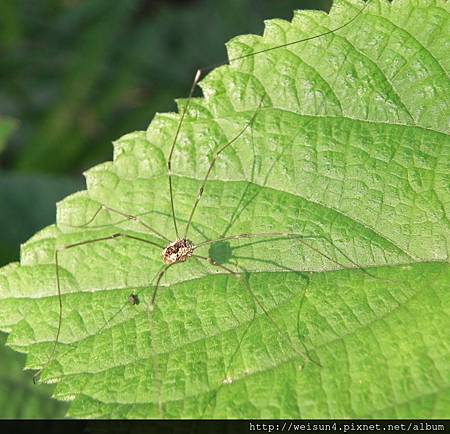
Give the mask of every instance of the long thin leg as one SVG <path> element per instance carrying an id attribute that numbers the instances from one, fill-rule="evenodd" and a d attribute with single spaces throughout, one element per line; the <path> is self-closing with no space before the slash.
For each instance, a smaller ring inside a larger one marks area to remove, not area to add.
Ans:
<path id="1" fill-rule="evenodd" d="M 202 70 L 198 69 L 195 75 L 190 91 L 187 101 L 183 109 L 180 121 L 178 125 L 170 151 L 168 157 L 167 163 L 168 173 L 169 187 L 171 206 L 172 216 L 175 230 L 177 238 L 179 238 L 179 233 L 176 218 L 175 212 L 173 195 L 172 174 L 172 158 L 175 147 L 183 121 L 187 112 L 195 87 L 199 80 L 201 75 L 201 71 Z"/>
<path id="2" fill-rule="evenodd" d="M 258 305 L 276 329 L 280 336 L 286 338 L 293 349 L 299 357 L 304 357 L 318 366 L 321 367 L 320 363 L 311 358 L 306 349 L 306 352 L 299 350 L 297 346 L 293 343 L 289 335 L 285 332 L 280 327 L 269 314 L 267 310 L 258 298 L 252 289 L 247 279 L 244 278 L 245 283 L 247 288 Z M 236 267 L 240 269 L 245 274 L 246 270 L 236 264 Z"/>
<path id="3" fill-rule="evenodd" d="M 264 232 L 262 233 L 244 233 L 232 236 L 225 237 L 214 240 L 205 241 L 195 246 L 196 249 L 205 245 L 223 241 L 240 239 L 263 238 L 290 238 L 295 239 L 317 253 L 343 268 L 348 269 L 349 267 L 341 263 L 325 253 L 305 241 L 308 239 L 314 240 L 315 239 L 324 240 L 330 244 L 343 256 L 356 267 L 370 276 L 375 277 L 370 273 L 354 261 L 344 252 L 327 238 L 323 236 L 306 236 L 298 233 L 280 232 Z"/>
<path id="4" fill-rule="evenodd" d="M 176 262 L 164 266 L 162 270 L 158 273 L 156 283 L 147 310 L 148 314 L 149 328 L 151 343 L 153 364 L 154 368 L 157 394 L 156 400 L 157 399 L 159 413 L 159 417 L 163 417 L 164 410 L 163 405 L 160 398 L 161 392 L 161 379 L 159 373 L 159 371 L 156 348 L 153 340 L 154 335 L 153 330 L 152 315 L 154 308 L 156 300 L 157 292 L 162 278 L 171 266 L 176 265 Z"/>
<path id="5" fill-rule="evenodd" d="M 294 41 L 277 45 L 272 47 L 249 53 L 243 55 L 237 56 L 228 60 L 228 64 L 241 60 L 274 50 L 281 48 L 292 46 L 298 44 L 332 34 L 346 27 L 352 23 L 364 12 L 367 7 L 371 2 L 371 0 L 367 0 L 362 8 L 348 21 L 341 25 L 322 33 Z M 215 68 L 224 64 L 225 62 L 218 63 L 212 64 L 206 67 L 202 68 L 202 71 L 209 71 Z"/>
<path id="6" fill-rule="evenodd" d="M 242 130 L 234 137 L 228 142 L 222 146 L 214 152 L 213 157 L 206 174 L 199 189 L 199 191 L 190 214 L 185 230 L 184 234 L 184 238 L 186 238 L 195 212 L 199 202 L 203 194 L 205 186 L 213 168 L 217 159 L 221 153 L 240 138 L 253 122 L 257 115 L 262 105 L 265 96 L 263 96 L 259 104 L 257 109 L 250 120 Z"/>
<path id="7" fill-rule="evenodd" d="M 101 237 L 89 240 L 82 241 L 70 244 L 60 247 L 55 250 L 55 269 L 59 307 L 59 313 L 57 331 L 51 352 L 44 366 L 34 374 L 33 381 L 36 382 L 43 370 L 47 368 L 54 358 L 58 346 L 62 323 L 63 311 L 59 266 L 59 255 L 64 251 L 74 248 L 103 241 L 114 240 L 121 238 L 126 238 L 146 243 L 157 247 L 161 249 L 163 247 L 155 242 L 127 234 L 121 233 L 116 233 L 109 236 Z"/>
<path id="8" fill-rule="evenodd" d="M 196 85 L 198 82 L 202 73 L 209 71 L 223 63 L 217 63 L 197 70 L 186 104 L 184 107 L 169 154 L 167 164 L 168 170 L 169 186 L 172 214 L 175 231 L 178 239 L 179 233 L 176 218 L 173 197 L 172 172 L 172 159 L 173 153 L 181 127 Z M 328 35 L 336 32 L 344 28 L 349 25 L 359 17 L 364 11 L 370 2 L 369 0 L 365 4 L 350 20 L 343 24 L 320 34 L 287 43 L 239 56 L 229 59 L 230 64 L 236 61 L 240 60 L 277 49 L 294 45 Z M 196 208 L 201 196 L 202 196 L 204 187 L 217 157 L 223 150 L 234 142 L 244 132 L 243 130 L 240 134 L 225 145 L 215 154 L 212 162 L 200 190 L 184 233 L 184 238 L 186 238 L 191 221 Z M 263 102 L 261 100 L 260 107 Z"/>
<path id="9" fill-rule="evenodd" d="M 93 215 L 89 220 L 81 225 L 70 225 L 70 227 L 79 228 L 83 228 L 89 226 L 97 217 L 102 210 L 108 211 L 112 213 L 115 213 L 123 217 L 128 220 L 136 222 L 148 230 L 152 232 L 160 238 L 166 241 L 171 242 L 168 238 L 152 227 L 146 223 L 139 217 L 129 214 L 125 213 L 121 211 L 102 204 Z"/>
<path id="10" fill-rule="evenodd" d="M 232 354 L 230 360 L 225 368 L 225 373 L 227 373 L 232 364 L 233 360 L 237 355 L 242 342 L 247 334 L 253 321 L 256 317 L 256 306 L 254 303 L 253 314 L 253 319 L 248 324 L 239 340 L 239 342 L 236 348 Z M 194 258 L 201 259 L 206 261 L 213 265 L 218 267 L 229 273 L 235 277 L 239 279 L 240 277 L 238 273 L 231 269 L 218 263 L 209 257 L 205 257 L 200 255 L 193 255 Z M 207 402 L 203 411 L 201 419 L 202 418 L 203 420 L 203 416 L 214 398 L 215 397 L 211 397 Z M 218 395 L 217 394 L 226 382 L 226 376 L 223 382 L 220 384 L 218 390 L 214 396 Z"/>
<path id="11" fill-rule="evenodd" d="M 168 269 L 172 266 L 178 263 L 176 262 L 167 265 L 159 272 L 155 286 L 151 299 L 149 306 L 151 312 L 154 308 L 155 302 L 160 282 L 162 278 Z"/>
<path id="12" fill-rule="evenodd" d="M 262 189 L 258 189 L 255 193 L 248 197 L 246 197 L 250 186 L 254 183 L 254 171 L 255 165 L 254 163 L 252 169 L 251 184 L 247 183 L 244 191 L 227 225 L 221 235 L 224 238 L 228 232 L 231 228 L 239 216 L 244 210 L 260 193 Z M 265 187 L 272 172 L 276 164 L 284 154 L 284 148 L 282 151 L 276 158 L 272 163 L 268 171 L 261 186 Z M 252 136 L 252 141 L 253 153 L 255 156 L 255 149 Z M 239 211 L 239 208 L 242 204 L 242 207 Z M 253 137 L 253 129 L 251 133 Z"/>
<path id="13" fill-rule="evenodd" d="M 278 324 L 272 318 L 267 310 L 258 298 L 252 289 L 244 275 L 244 277 L 243 280 L 247 289 L 251 295 L 253 299 L 261 309 L 268 319 L 269 319 L 280 335 L 286 337 L 286 332 L 282 330 Z M 208 261 L 213 265 L 218 267 L 230 273 L 239 278 L 239 274 L 227 267 L 215 261 L 211 258 L 209 258 L 197 255 L 194 256 Z M 288 335 L 287 336 L 290 344 L 296 353 L 300 356 L 305 357 L 309 360 L 316 364 L 319 364 L 312 359 L 305 353 L 297 349 L 296 347 Z M 241 267 L 239 265 L 235 264 L 236 267 L 238 267 L 243 275 L 247 272 Z"/>
<path id="14" fill-rule="evenodd" d="M 271 323 L 275 328 L 280 336 L 281 337 L 289 342 L 289 344 L 298 356 L 305 358 L 319 366 L 321 366 L 320 364 L 309 356 L 307 352 L 304 352 L 298 349 L 296 345 L 292 341 L 289 335 L 284 331 L 281 328 L 271 316 L 265 307 L 258 298 L 255 293 L 252 289 L 248 281 L 245 276 L 246 271 L 241 267 L 235 263 L 235 266 L 241 270 L 240 274 L 229 268 L 219 263 L 211 258 L 198 255 L 193 255 L 193 256 L 207 261 L 211 264 L 222 269 L 240 279 L 242 273 L 242 280 L 254 301 L 260 308 Z"/>
<path id="15" fill-rule="evenodd" d="M 201 259 L 207 261 L 212 265 L 216 266 L 231 274 L 235 277 L 238 278 L 240 277 L 238 273 L 237 273 L 233 270 L 219 263 L 213 259 L 209 257 L 201 256 L 203 255 L 194 254 L 193 257 Z"/>

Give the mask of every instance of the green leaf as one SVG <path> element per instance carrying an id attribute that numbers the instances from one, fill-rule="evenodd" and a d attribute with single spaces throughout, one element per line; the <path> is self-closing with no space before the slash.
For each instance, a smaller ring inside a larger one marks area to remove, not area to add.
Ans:
<path id="1" fill-rule="evenodd" d="M 49 399 L 52 388 L 51 386 L 44 386 L 37 388 L 33 386 L 31 373 L 26 373 L 22 370 L 25 360 L 24 356 L 13 351 L 5 346 L 6 337 L 4 333 L 0 333 L 0 357 L 1 361 L 0 382 L 0 416 L 2 419 L 37 418 L 55 418 L 64 416 L 67 405 L 57 401 Z"/>
<path id="2" fill-rule="evenodd" d="M 57 198 L 52 192 L 51 185 L 38 177 L 28 177 L 7 175 L 0 170 L 0 208 L 2 212 L 0 216 L 0 227 L 5 229 L 0 232 L 0 265 L 13 257 L 18 244 L 38 228 L 43 226 L 42 219 L 51 221 L 49 205 Z M 32 386 L 32 375 L 22 371 L 26 357 L 5 347 L 6 337 L 5 333 L 0 333 L 0 358 L 2 362 L 2 369 L 0 373 L 0 419 L 17 418 L 38 418 L 61 417 L 65 414 L 67 405 L 55 401 L 49 398 L 53 388 L 49 386 L 38 389 Z M 12 119 L 0 118 L 0 153 L 3 149 L 6 141 L 14 129 L 16 122 Z M 30 211 L 29 206 L 33 199 L 36 200 L 36 205 Z M 43 197 L 48 198 L 47 205 L 43 206 Z M 60 190 L 61 185 L 53 189 Z M 16 222 L 12 227 L 10 222 Z M 67 195 L 67 188 L 63 193 Z"/>
<path id="3" fill-rule="evenodd" d="M 42 381 L 58 381 L 55 397 L 73 400 L 68 414 L 77 417 L 291 417 L 295 418 L 348 417 L 445 417 L 449 411 L 449 358 L 448 175 L 449 146 L 448 127 L 448 3 L 440 0 L 371 1 L 361 14 L 362 1 L 337 1 L 330 14 L 298 11 L 291 23 L 279 20 L 267 21 L 264 37 L 247 35 L 236 38 L 228 45 L 230 59 L 331 30 L 358 16 L 352 23 L 333 34 L 244 58 L 214 70 L 201 84 L 205 97 L 192 100 L 173 155 L 174 200 L 179 230 L 184 228 L 215 149 L 243 133 L 217 160 L 188 234 L 195 243 L 241 233 L 296 232 L 309 239 L 240 239 L 202 247 L 199 252 L 232 269 L 238 264 L 245 271 L 239 279 L 208 263 L 194 258 L 170 268 L 163 278 L 153 313 L 148 308 L 157 272 L 162 268 L 161 249 L 124 237 L 64 249 L 59 256 L 63 319 L 56 355 L 49 363 L 59 319 L 54 250 L 120 232 L 157 242 L 157 237 L 136 222 L 102 210 L 92 222 L 100 204 L 140 217 L 171 240 L 175 239 L 165 163 L 181 115 L 164 113 L 155 117 L 147 131 L 128 134 L 115 143 L 114 160 L 87 171 L 87 191 L 72 195 L 58 205 L 57 224 L 38 233 L 22 247 L 20 264 L 11 264 L 0 271 L 1 329 L 11 332 L 8 345 L 27 354 L 28 368 L 43 368 Z M 139 293 L 139 305 L 127 301 L 131 292 Z"/>
<path id="4" fill-rule="evenodd" d="M 18 256 L 18 246 L 27 239 L 36 231 L 49 224 L 54 218 L 55 202 L 61 199 L 70 193 L 79 190 L 82 186 L 81 182 L 65 177 L 52 177 L 40 175 L 24 175 L 0 170 L 0 207 L 1 211 L 0 217 L 0 264 L 5 264 Z"/>
<path id="5" fill-rule="evenodd" d="M 15 120 L 14 120 L 10 118 L 0 117 L 0 153 L 4 150 L 5 144 L 7 139 L 15 128 L 16 124 Z"/>
<path id="6" fill-rule="evenodd" d="M 64 178 L 52 178 L 35 175 L 31 176 L 14 174 L 0 171 L 0 229 L 0 265 L 18 256 L 18 245 L 25 240 L 34 232 L 52 221 L 55 201 L 80 188 L 80 183 Z M 31 373 L 22 371 L 26 357 L 5 347 L 6 336 L 0 333 L 0 357 L 1 363 L 0 386 L 0 418 L 39 418 L 62 417 L 65 413 L 68 406 L 50 399 L 53 387 L 48 387 L 37 388 L 33 385 Z"/>

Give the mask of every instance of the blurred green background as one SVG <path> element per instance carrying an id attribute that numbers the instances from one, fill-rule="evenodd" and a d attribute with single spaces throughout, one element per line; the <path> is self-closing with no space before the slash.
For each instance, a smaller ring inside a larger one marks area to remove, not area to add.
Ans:
<path id="1" fill-rule="evenodd" d="M 265 18 L 291 18 L 293 9 L 313 8 L 329 10 L 332 0 L 116 0 L 0 0 L 0 266 L 19 259 L 19 248 L 34 232 L 55 221 L 55 203 L 70 193 L 84 188 L 82 171 L 96 164 L 112 158 L 112 141 L 129 131 L 145 129 L 156 112 L 175 110 L 174 99 L 188 94 L 196 68 L 225 61 L 226 53 L 224 43 L 235 35 L 250 33 L 261 34 Z M 50 399 L 51 386 L 33 386 L 30 373 L 23 373 L 24 357 L 3 346 L 7 336 L 0 333 L 0 418 L 39 418 L 62 417 L 68 405 Z"/>

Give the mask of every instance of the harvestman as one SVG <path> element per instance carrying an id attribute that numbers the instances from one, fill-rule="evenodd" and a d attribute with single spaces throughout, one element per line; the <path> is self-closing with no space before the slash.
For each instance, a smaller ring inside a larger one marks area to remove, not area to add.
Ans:
<path id="1" fill-rule="evenodd" d="M 167 159 L 167 170 L 170 201 L 171 215 L 176 236 L 176 240 L 171 240 L 160 232 L 143 221 L 140 217 L 123 212 L 105 205 L 101 205 L 89 220 L 78 228 L 87 227 L 94 221 L 101 211 L 106 211 L 136 223 L 159 239 L 159 243 L 123 232 L 118 232 L 111 235 L 78 242 L 62 246 L 55 250 L 55 271 L 59 305 L 59 316 L 57 330 L 52 349 L 46 363 L 34 376 L 35 381 L 41 373 L 51 363 L 56 353 L 61 330 L 63 314 L 63 307 L 61 295 L 59 256 L 62 252 L 84 245 L 120 239 L 129 239 L 147 244 L 162 251 L 163 267 L 155 276 L 156 281 L 149 305 L 149 312 L 153 310 L 161 280 L 170 268 L 179 263 L 188 261 L 192 257 L 209 263 L 227 273 L 239 278 L 246 273 L 240 265 L 234 264 L 240 271 L 235 271 L 212 258 L 196 254 L 198 248 L 220 242 L 242 239 L 261 238 L 275 238 L 294 239 L 343 268 L 347 267 L 305 241 L 309 239 L 322 239 L 331 244 L 348 260 L 354 265 L 360 267 L 355 262 L 324 236 L 306 236 L 298 233 L 280 232 L 243 233 L 206 241 L 196 244 L 187 237 L 195 213 L 202 196 L 210 175 L 218 158 L 226 149 L 232 145 L 250 128 L 258 113 L 262 108 L 265 97 L 262 97 L 257 109 L 243 129 L 230 140 L 216 149 L 213 155 L 207 171 L 202 181 L 196 198 L 193 205 L 184 231 L 180 232 L 177 221 L 174 200 L 172 161 L 174 150 L 193 94 L 203 72 L 206 72 L 219 65 L 213 65 L 209 67 L 197 70 L 188 98 L 184 106 Z M 340 26 L 318 35 L 272 47 L 230 59 L 229 63 L 280 48 L 296 44 L 331 34 L 349 25 L 359 17 L 370 2 L 369 0 L 349 21 Z M 257 297 L 244 276 L 242 280 L 254 301 L 268 318 L 283 338 L 287 339 L 296 353 L 301 356 L 306 357 L 313 363 L 320 364 L 310 358 L 308 354 L 298 350 L 289 337 L 272 318 L 264 306 Z M 138 305 L 139 301 L 138 294 L 132 293 L 125 304 Z"/>

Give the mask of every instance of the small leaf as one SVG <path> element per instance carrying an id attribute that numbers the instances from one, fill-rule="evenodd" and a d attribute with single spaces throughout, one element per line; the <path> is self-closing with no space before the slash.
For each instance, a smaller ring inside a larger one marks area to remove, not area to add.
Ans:
<path id="1" fill-rule="evenodd" d="M 16 124 L 14 120 L 10 118 L 0 117 L 0 153 L 4 150 L 6 142 L 6 141 L 14 129 Z"/>
<path id="2" fill-rule="evenodd" d="M 54 203 L 70 193 L 77 190 L 81 187 L 81 183 L 68 178 L 58 177 L 49 177 L 41 175 L 30 175 L 16 174 L 0 170 L 0 207 L 2 211 L 0 215 L 0 226 L 7 229 L 0 233 L 0 263 L 3 264 L 15 258 L 18 245 L 23 242 L 34 232 L 49 224 L 53 219 L 55 207 Z"/>
<path id="3" fill-rule="evenodd" d="M 6 337 L 2 332 L 0 335 L 0 356 L 1 360 L 0 387 L 0 415 L 2 419 L 15 419 L 50 418 L 61 417 L 65 414 L 67 405 L 53 400 L 49 399 L 52 387 L 47 385 L 39 389 L 33 386 L 31 373 L 26 373 L 22 371 L 24 363 L 24 356 L 9 349 L 4 345 Z"/>
<path id="4" fill-rule="evenodd" d="M 158 114 L 146 132 L 134 132 L 116 141 L 114 160 L 87 171 L 87 190 L 68 197 L 58 205 L 57 225 L 46 228 L 22 246 L 21 261 L 0 270 L 1 328 L 11 333 L 8 342 L 14 349 L 28 354 L 28 368 L 43 368 L 42 381 L 58 381 L 55 397 L 73 400 L 69 414 L 75 417 L 141 418 L 153 417 L 432 418 L 448 416 L 449 348 L 448 185 L 449 138 L 448 133 L 448 3 L 440 0 L 373 0 L 351 24 L 327 36 L 246 57 L 214 70 L 201 84 L 205 97 L 192 100 L 173 155 L 174 201 L 178 225 L 183 230 L 215 149 L 242 133 L 238 140 L 218 158 L 188 235 L 195 243 L 241 233 L 296 232 L 309 239 L 241 239 L 202 247 L 201 253 L 232 269 L 236 263 L 247 272 L 239 279 L 195 258 L 170 268 L 162 280 L 154 312 L 147 308 L 161 264 L 161 250 L 145 243 L 122 238 L 65 248 L 59 256 L 63 319 L 56 355 L 48 366 L 59 318 L 54 249 L 122 233 L 158 242 L 157 238 L 142 226 L 103 209 L 93 220 L 101 204 L 137 216 L 173 241 L 176 237 L 172 221 L 165 162 L 181 115 Z M 357 0 L 337 1 L 329 15 L 318 12 L 297 12 L 292 22 L 269 20 L 263 37 L 248 35 L 236 38 L 228 44 L 230 59 L 335 29 L 355 17 L 364 5 Z M 129 304 L 130 293 L 138 293 L 140 303 Z"/>

